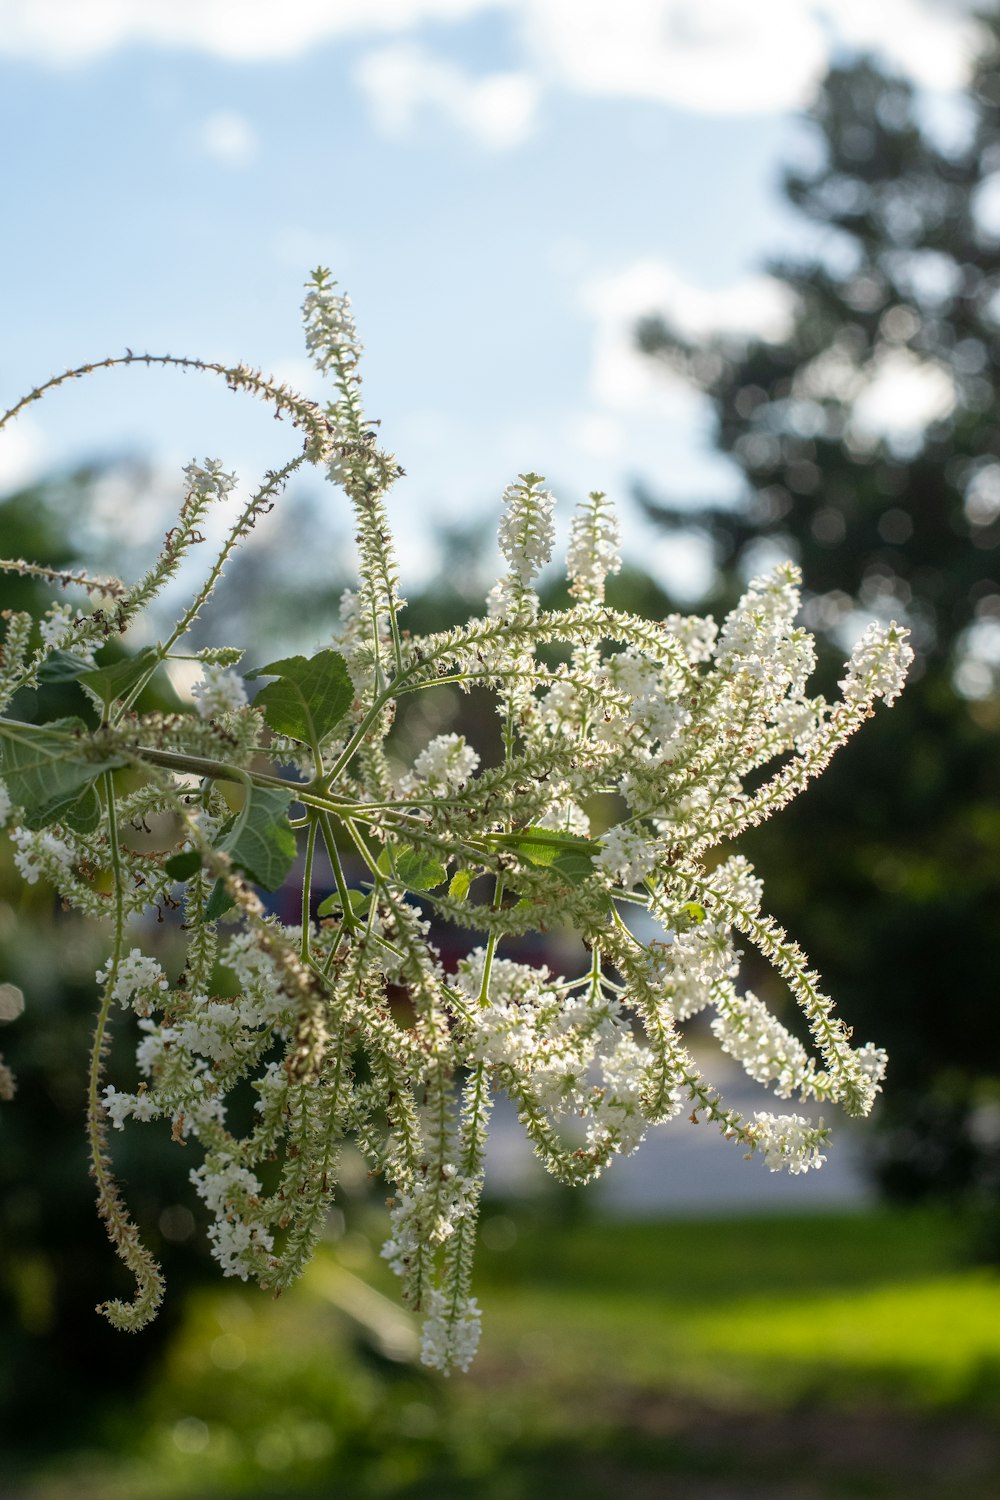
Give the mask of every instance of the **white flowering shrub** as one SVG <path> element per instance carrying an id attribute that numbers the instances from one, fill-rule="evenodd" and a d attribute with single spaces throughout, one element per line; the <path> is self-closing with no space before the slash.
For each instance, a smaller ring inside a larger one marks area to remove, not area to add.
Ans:
<path id="1" fill-rule="evenodd" d="M 605 605 L 605 577 L 619 567 L 617 521 L 604 495 L 589 495 L 572 518 L 567 564 L 572 606 L 543 610 L 533 584 L 554 550 L 553 499 L 536 474 L 523 474 L 504 492 L 499 537 L 508 570 L 467 625 L 420 638 L 407 634 L 384 498 L 399 470 L 364 418 L 351 305 L 318 270 L 304 302 L 307 348 L 335 391 L 324 409 L 248 368 L 130 354 L 60 376 L 30 393 L 0 424 L 65 380 L 119 363 L 171 364 L 213 373 L 268 402 L 300 430 L 300 451 L 247 496 L 217 460 L 188 465 L 180 514 L 150 570 L 132 585 L 8 559 L 2 568 L 60 583 L 84 603 L 54 606 L 41 621 L 8 611 L 0 667 L 0 710 L 19 689 L 45 682 L 77 682 L 91 712 L 38 725 L 0 717 L 0 809 L 24 880 L 50 882 L 66 903 L 111 929 L 90 1062 L 87 1126 L 100 1215 L 138 1285 L 134 1300 L 99 1309 L 119 1328 L 139 1329 L 162 1300 L 162 1274 L 131 1223 L 109 1163 L 109 1135 L 130 1120 L 157 1121 L 199 1151 L 191 1176 L 222 1271 L 278 1291 L 299 1275 L 323 1230 L 344 1142 L 353 1142 L 388 1186 L 391 1229 L 384 1253 L 424 1322 L 424 1361 L 446 1372 L 472 1360 L 480 1326 L 471 1275 L 491 1100 L 499 1090 L 511 1099 L 542 1163 L 562 1182 L 581 1185 L 639 1145 L 649 1124 L 692 1112 L 770 1168 L 800 1173 L 823 1163 L 829 1129 L 795 1112 L 740 1117 L 703 1077 L 683 1039 L 684 1022 L 707 1009 L 720 1046 L 781 1100 L 821 1101 L 863 1116 L 876 1096 L 886 1059 L 876 1046 L 855 1047 L 802 950 L 761 908 L 761 884 L 731 841 L 790 802 L 864 720 L 899 693 L 911 652 L 899 627 L 871 626 L 846 667 L 839 702 L 808 695 L 814 642 L 796 623 L 798 575 L 788 564 L 755 581 L 723 625 L 690 616 L 647 621 Z M 321 466 L 354 509 L 361 567 L 326 646 L 237 675 L 242 649 L 224 644 L 195 653 L 202 675 L 190 713 L 137 714 L 143 685 L 170 659 L 193 657 L 187 636 L 232 555 L 299 468 Z M 498 711 L 498 762 L 486 768 L 460 735 L 438 735 L 404 766 L 391 739 L 397 703 L 443 684 L 490 689 Z M 209 509 L 228 500 L 238 512 L 202 585 L 163 639 L 109 665 L 104 643 L 128 634 L 198 541 Z M 741 940 L 767 956 L 804 1012 L 812 1053 L 736 980 Z M 524 933 L 572 928 L 590 957 L 584 972 L 567 978 L 511 957 Z M 138 1087 L 122 1089 L 104 1077 L 110 1029 L 123 1010 L 136 1016 Z M 153 908 L 177 910 L 187 952 L 171 976 L 141 946 Z M 429 935 L 432 920 L 468 929 L 470 954 L 448 973 Z M 301 881 L 300 923 L 283 925 L 260 896 L 286 884 Z M 253 1127 L 235 1129 L 229 1096 L 253 1088 Z M 134 847 L 129 832 L 140 823 L 161 832 L 160 848 Z M 618 809 L 613 827 L 590 826 L 597 800 Z M 316 905 L 320 861 L 336 891 Z"/>

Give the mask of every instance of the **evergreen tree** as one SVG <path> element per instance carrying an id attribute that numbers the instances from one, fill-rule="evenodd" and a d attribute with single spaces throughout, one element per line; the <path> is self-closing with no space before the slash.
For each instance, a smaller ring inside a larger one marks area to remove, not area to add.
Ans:
<path id="1" fill-rule="evenodd" d="M 993 18 L 967 99 L 968 129 L 963 142 L 945 145 L 925 128 L 923 103 L 909 84 L 864 61 L 830 71 L 809 114 L 814 160 L 786 174 L 785 194 L 818 231 L 814 253 L 770 267 L 790 291 L 794 312 L 788 336 L 777 342 L 689 344 L 661 320 L 648 318 L 637 331 L 642 349 L 700 385 L 715 407 L 718 445 L 745 477 L 743 500 L 693 509 L 646 493 L 643 504 L 665 527 L 703 531 L 713 547 L 716 571 L 709 604 L 725 608 L 765 552 L 794 556 L 802 565 L 809 596 L 806 623 L 831 643 L 830 664 L 861 616 L 893 616 L 910 624 L 918 657 L 914 679 L 883 732 L 853 745 L 840 766 L 788 817 L 758 832 L 758 855 L 791 925 L 806 935 L 834 990 L 892 1056 L 879 1148 L 879 1175 L 892 1192 L 951 1192 L 995 1212 L 1000 1174 L 1000 1014 L 992 949 L 1000 911 L 1000 46 L 1000 19 Z M 888 398 L 912 411 L 878 431 L 874 419 Z"/>

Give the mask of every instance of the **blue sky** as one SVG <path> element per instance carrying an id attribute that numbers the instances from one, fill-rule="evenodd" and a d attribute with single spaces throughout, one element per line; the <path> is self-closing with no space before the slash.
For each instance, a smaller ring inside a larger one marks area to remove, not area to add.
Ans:
<path id="1" fill-rule="evenodd" d="M 323 395 L 303 358 L 298 319 L 302 280 L 313 264 L 327 263 L 352 297 L 366 353 L 367 406 L 408 471 L 391 502 L 409 578 L 417 580 L 433 563 L 433 521 L 481 518 L 492 529 L 503 486 L 521 469 L 543 472 L 568 510 L 592 486 L 621 497 L 629 549 L 676 581 L 690 560 L 668 550 L 628 507 L 634 479 L 679 498 L 732 488 L 734 478 L 708 453 L 704 411 L 689 393 L 659 377 L 630 351 L 631 329 L 639 313 L 665 308 L 695 333 L 722 326 L 779 327 L 788 310 L 760 273 L 767 255 L 801 241 L 802 231 L 778 199 L 777 172 L 796 139 L 795 117 L 834 48 L 876 46 L 941 99 L 960 81 L 968 54 L 966 25 L 943 0 L 887 0 L 875 16 L 856 0 L 772 0 L 767 8 L 722 0 L 402 0 L 0 0 L 0 88 L 5 232 L 0 237 L 0 405 L 65 365 L 130 348 L 246 360 Z M 291 438 L 265 411 L 197 378 L 130 371 L 67 387 L 0 437 L 0 488 L 84 458 L 140 453 L 164 474 L 146 508 L 118 519 L 131 533 L 163 531 L 170 491 L 191 456 L 217 455 L 247 479 L 291 454 Z"/>

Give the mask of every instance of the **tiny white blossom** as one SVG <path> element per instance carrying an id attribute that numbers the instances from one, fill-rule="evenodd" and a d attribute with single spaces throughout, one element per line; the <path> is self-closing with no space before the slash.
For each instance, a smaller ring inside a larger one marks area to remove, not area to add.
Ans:
<path id="1" fill-rule="evenodd" d="M 654 868 L 659 852 L 655 844 L 650 843 L 637 828 L 619 823 L 609 829 L 602 837 L 602 847 L 595 861 L 596 865 L 613 878 L 619 879 L 625 888 L 630 888 L 645 877 Z"/>
<path id="2" fill-rule="evenodd" d="M 839 685 L 848 702 L 866 702 L 882 696 L 889 705 L 896 700 L 903 687 L 908 669 L 915 655 L 908 643 L 908 632 L 893 621 L 886 627 L 873 622 L 866 629 L 851 655 L 846 675 Z"/>
<path id="3" fill-rule="evenodd" d="M 447 1375 L 453 1367 L 466 1371 L 475 1357 L 480 1338 L 481 1314 L 476 1298 L 466 1298 L 457 1310 L 452 1307 L 445 1293 L 435 1287 L 428 1299 L 428 1309 L 423 1323 L 421 1354 L 422 1363 Z"/>
<path id="4" fill-rule="evenodd" d="M 621 535 L 617 518 L 605 495 L 595 491 L 576 509 L 571 523 L 569 547 L 567 554 L 567 574 L 571 582 L 571 591 L 583 597 L 603 598 L 605 579 L 609 573 L 617 573 L 621 567 L 620 545 Z"/>
<path id="5" fill-rule="evenodd" d="M 71 872 L 73 864 L 73 851 L 68 843 L 47 829 L 35 830 L 16 828 L 10 834 L 15 847 L 14 864 L 28 885 L 33 885 L 42 877 L 57 885 Z"/>
<path id="6" fill-rule="evenodd" d="M 506 489 L 503 496 L 504 510 L 499 524 L 498 537 L 500 548 L 522 588 L 526 588 L 550 559 L 555 535 L 553 515 L 555 501 L 551 492 L 540 490 L 541 476 L 524 474 Z"/>
<path id="7" fill-rule="evenodd" d="M 125 1008 L 132 1006 L 140 1016 L 148 1016 L 152 1008 L 168 988 L 168 982 L 158 962 L 134 947 L 128 955 L 119 961 L 112 990 L 112 997 Z M 97 971 L 96 977 L 98 985 L 104 985 L 113 970 L 113 960 L 109 959 L 105 967 Z"/>
<path id="8" fill-rule="evenodd" d="M 888 1064 L 888 1056 L 885 1050 L 869 1042 L 855 1050 L 855 1056 L 860 1067 L 873 1081 L 876 1085 L 880 1085 L 885 1076 Z"/>
<path id="9" fill-rule="evenodd" d="M 751 1133 L 768 1169 L 773 1172 L 784 1169 L 794 1176 L 819 1167 L 827 1160 L 820 1150 L 828 1134 L 821 1121 L 816 1126 L 800 1115 L 776 1115 L 757 1111 Z"/>
<path id="10" fill-rule="evenodd" d="M 237 482 L 237 475 L 223 470 L 221 460 L 206 457 L 203 466 L 192 460 L 183 470 L 189 493 L 204 501 L 223 500 L 232 492 Z"/>
<path id="11" fill-rule="evenodd" d="M 120 1092 L 109 1084 L 103 1091 L 101 1102 L 115 1129 L 122 1130 L 126 1119 L 132 1117 L 140 1121 L 148 1121 L 160 1115 L 160 1110 L 153 1097 L 147 1092 L 141 1091 L 135 1094 Z"/>
<path id="12" fill-rule="evenodd" d="M 226 713 L 237 711 L 246 706 L 248 701 L 243 679 L 237 672 L 209 663 L 202 665 L 202 678 L 191 689 L 199 713 L 203 719 L 215 719 Z"/>
<path id="13" fill-rule="evenodd" d="M 352 370 L 359 361 L 363 348 L 358 336 L 349 296 L 335 291 L 335 283 L 326 281 L 321 284 L 312 284 L 303 302 L 303 311 L 306 347 L 317 369 L 324 373 L 331 369 Z"/>
<path id="14" fill-rule="evenodd" d="M 418 755 L 413 766 L 415 785 L 423 782 L 435 788 L 455 790 L 465 785 L 479 764 L 479 756 L 466 742 L 463 736 L 451 733 L 435 737 Z"/>
<path id="15" fill-rule="evenodd" d="M 64 648 L 72 643 L 76 627 L 76 614 L 67 604 L 57 603 L 51 606 L 39 622 L 40 631 L 44 644 L 51 649 Z"/>

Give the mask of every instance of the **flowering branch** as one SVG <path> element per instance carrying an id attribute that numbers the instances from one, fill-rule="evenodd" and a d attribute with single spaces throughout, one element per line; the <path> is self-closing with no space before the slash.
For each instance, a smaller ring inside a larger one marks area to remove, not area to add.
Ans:
<path id="1" fill-rule="evenodd" d="M 408 635 L 384 496 L 400 470 L 361 409 L 358 339 L 348 299 L 318 270 L 304 303 L 307 348 L 336 391 L 325 410 L 245 367 L 134 354 L 81 367 L 31 391 L 0 423 L 63 382 L 116 364 L 159 363 L 222 375 L 233 389 L 262 397 L 305 432 L 302 450 L 248 495 L 200 589 L 162 640 L 112 664 L 99 659 L 110 635 L 129 635 L 202 536 L 202 518 L 238 486 L 217 459 L 188 465 L 182 510 L 151 569 L 132 586 L 10 560 L 0 567 L 83 591 L 80 611 L 56 603 L 39 620 L 9 612 L 0 660 L 0 712 L 20 688 L 50 681 L 79 684 L 87 714 L 35 725 L 0 716 L 0 814 L 26 882 L 48 881 L 68 904 L 114 928 L 91 1057 L 88 1126 L 100 1214 L 139 1287 L 134 1302 L 101 1309 L 120 1327 L 140 1327 L 162 1299 L 162 1276 L 131 1225 L 113 1177 L 105 1136 L 131 1119 L 168 1121 L 174 1140 L 201 1143 L 191 1182 L 210 1215 L 209 1239 L 224 1273 L 281 1289 L 301 1271 L 322 1231 L 344 1140 L 352 1139 L 392 1190 L 387 1256 L 424 1323 L 423 1359 L 445 1372 L 470 1363 L 480 1322 L 471 1279 L 490 1110 L 496 1090 L 510 1096 L 543 1164 L 562 1181 L 581 1184 L 639 1145 L 649 1124 L 691 1109 L 775 1170 L 806 1171 L 822 1164 L 830 1129 L 799 1114 L 740 1116 L 703 1077 L 682 1037 L 684 1022 L 707 1008 L 721 1046 L 781 1099 L 821 1100 L 864 1115 L 878 1092 L 886 1058 L 870 1043 L 857 1049 L 801 950 L 761 908 L 762 885 L 742 856 L 714 851 L 794 798 L 873 710 L 899 693 L 912 653 L 899 626 L 871 626 L 848 663 L 837 704 L 806 696 L 814 643 L 796 624 L 799 576 L 789 564 L 755 580 L 723 625 L 690 616 L 648 621 L 604 605 L 605 578 L 619 567 L 618 524 L 606 496 L 594 492 L 576 508 L 566 562 L 572 605 L 543 611 L 535 585 L 554 548 L 553 497 L 537 474 L 523 473 L 505 490 L 498 538 L 508 569 L 468 625 L 420 638 Z M 347 494 L 358 528 L 360 575 L 326 646 L 238 676 L 235 646 L 184 651 L 185 640 L 232 554 L 276 501 L 288 476 L 311 461 Z M 488 687 L 497 698 L 499 763 L 486 768 L 460 734 L 438 734 L 405 766 L 390 735 L 399 704 L 444 683 Z M 817 1056 L 738 984 L 737 931 L 768 958 L 802 1009 Z M 585 973 L 564 978 L 515 958 L 519 934 L 572 928 L 590 954 Z M 138 715 L 139 693 L 163 663 L 179 657 L 202 667 L 190 713 Z M 162 905 L 183 909 L 184 965 L 171 979 L 143 946 L 145 913 Z M 120 1009 L 136 1017 L 138 1089 L 121 1090 L 103 1076 L 110 1026 Z M 432 920 L 478 934 L 478 945 L 448 973 L 432 940 Z M 162 847 L 140 854 L 121 841 L 127 819 L 161 814 Z M 298 926 L 269 914 L 260 894 L 281 887 L 299 870 Z M 228 1121 L 228 1095 L 248 1081 L 257 1095 L 254 1125 L 239 1134 Z M 336 889 L 317 905 L 312 884 L 324 851 Z M 598 816 L 610 796 L 617 811 L 610 828 Z M 14 1091 L 0 1062 L 0 1096 Z"/>

